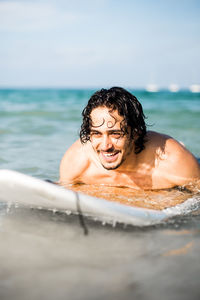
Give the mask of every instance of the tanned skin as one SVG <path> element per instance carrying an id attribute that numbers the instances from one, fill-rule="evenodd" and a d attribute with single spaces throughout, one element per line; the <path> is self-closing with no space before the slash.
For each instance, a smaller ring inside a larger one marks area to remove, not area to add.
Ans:
<path id="1" fill-rule="evenodd" d="M 135 155 L 135 147 L 134 140 L 130 136 L 130 128 L 128 128 L 128 135 L 123 133 L 120 125 L 124 118 L 118 114 L 117 110 L 110 112 L 109 108 L 102 106 L 93 109 L 90 116 L 92 121 L 92 126 L 90 132 L 90 139 L 86 144 L 82 144 L 78 139 L 66 152 L 60 164 L 60 178 L 59 183 L 64 186 L 77 183 L 106 185 L 113 186 L 123 186 L 138 189 L 163 189 L 186 185 L 195 183 L 199 184 L 200 176 L 200 167 L 198 162 L 194 156 L 181 144 L 170 136 L 151 131 L 147 131 L 145 149 Z"/>

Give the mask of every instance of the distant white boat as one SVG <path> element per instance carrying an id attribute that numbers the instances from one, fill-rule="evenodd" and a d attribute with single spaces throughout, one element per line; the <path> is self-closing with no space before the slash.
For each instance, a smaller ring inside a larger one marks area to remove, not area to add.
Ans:
<path id="1" fill-rule="evenodd" d="M 157 85 L 155 84 L 148 84 L 146 87 L 146 91 L 151 92 L 158 92 L 158 90 L 159 90 Z"/>
<path id="2" fill-rule="evenodd" d="M 169 91 L 174 92 L 178 92 L 179 90 L 179 86 L 176 84 L 170 84 L 168 88 L 169 88 Z"/>
<path id="3" fill-rule="evenodd" d="M 194 84 L 190 85 L 190 86 L 189 88 L 191 92 L 196 93 L 200 93 L 200 84 Z"/>

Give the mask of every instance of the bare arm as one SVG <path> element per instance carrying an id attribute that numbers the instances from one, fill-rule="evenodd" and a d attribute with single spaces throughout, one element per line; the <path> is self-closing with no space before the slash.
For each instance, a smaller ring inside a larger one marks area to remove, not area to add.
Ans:
<path id="1" fill-rule="evenodd" d="M 81 182 L 80 178 L 84 171 L 87 167 L 89 163 L 84 147 L 81 143 L 79 139 L 67 150 L 62 159 L 60 165 L 60 175 L 59 184 L 65 186 L 69 184 L 80 182 Z"/>
<path id="2" fill-rule="evenodd" d="M 200 177 L 200 166 L 198 162 L 191 152 L 190 152 L 182 145 L 175 140 L 171 139 L 167 142 L 167 146 L 166 148 L 169 153 L 169 160 L 167 161 L 169 170 L 168 175 L 169 173 L 168 178 L 170 182 L 171 182 L 175 185 L 186 185 L 192 183 L 199 183 Z"/>

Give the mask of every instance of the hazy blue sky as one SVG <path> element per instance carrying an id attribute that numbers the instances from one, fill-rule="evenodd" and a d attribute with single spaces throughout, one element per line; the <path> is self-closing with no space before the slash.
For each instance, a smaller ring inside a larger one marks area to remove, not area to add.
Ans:
<path id="1" fill-rule="evenodd" d="M 59 0 L 39 1 L 35 0 L 7 1 L 0 1 L 0 86 L 73 87 L 103 87 L 117 85 L 128 87 L 142 87 L 149 83 L 155 83 L 164 88 L 173 82 L 185 87 L 193 83 L 200 83 L 200 1 L 196 0 L 86 0 Z"/>

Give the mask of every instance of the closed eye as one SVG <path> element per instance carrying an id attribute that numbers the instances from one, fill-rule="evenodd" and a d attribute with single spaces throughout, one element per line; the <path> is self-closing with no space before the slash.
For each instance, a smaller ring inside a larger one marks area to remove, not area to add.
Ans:
<path id="1" fill-rule="evenodd" d="M 122 134 L 121 132 L 111 132 L 113 133 L 109 134 L 115 138 L 119 138 L 123 135 Z"/>
<path id="2" fill-rule="evenodd" d="M 101 133 L 97 131 L 91 131 L 90 134 L 91 136 L 100 137 L 101 135 Z"/>

